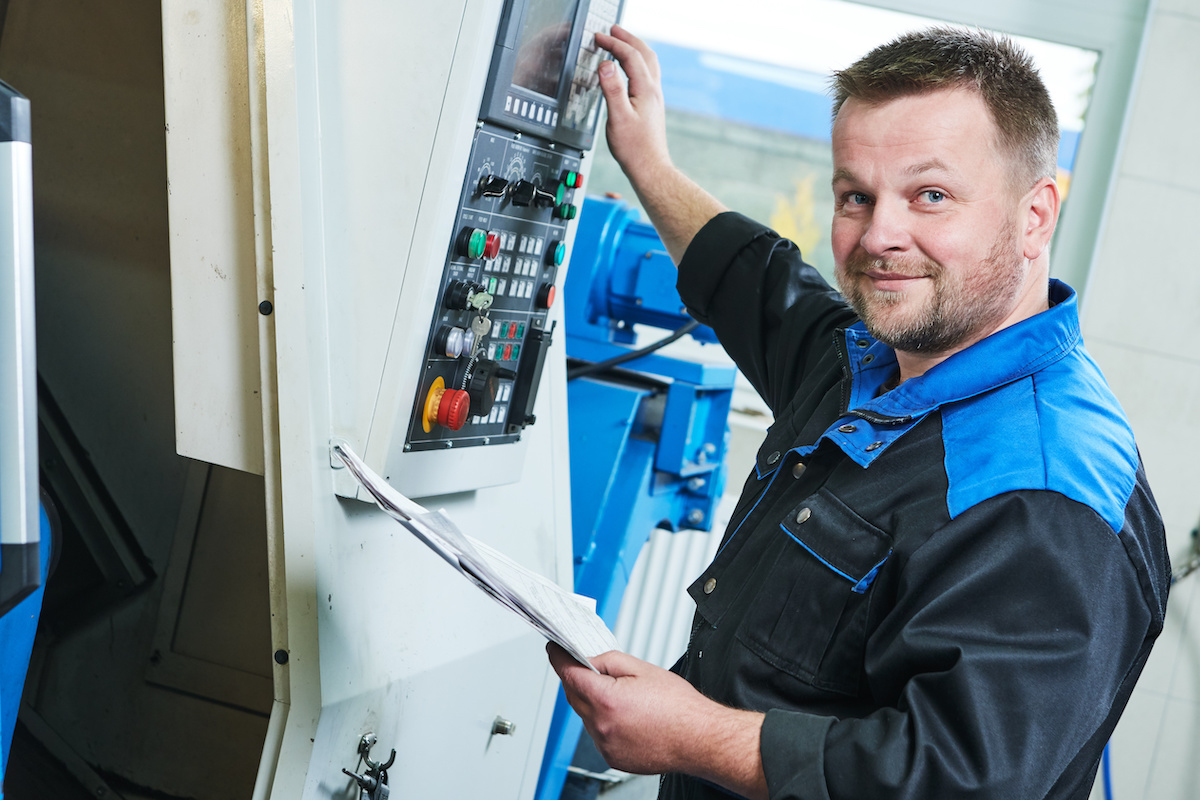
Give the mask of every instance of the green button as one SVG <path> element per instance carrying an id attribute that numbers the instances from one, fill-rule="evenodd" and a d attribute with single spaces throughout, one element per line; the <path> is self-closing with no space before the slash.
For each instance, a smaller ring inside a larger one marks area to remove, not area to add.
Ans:
<path id="1" fill-rule="evenodd" d="M 564 242 L 557 242 L 554 247 L 552 257 L 553 266 L 560 266 L 565 259 L 565 255 L 566 247 Z"/>
<path id="2" fill-rule="evenodd" d="M 559 182 L 556 190 L 555 199 L 555 204 L 560 204 L 564 202 L 567 185 L 563 182 Z"/>
<path id="3" fill-rule="evenodd" d="M 488 293 L 494 295 L 496 292 L 497 283 L 497 279 L 493 277 L 488 278 Z"/>
<path id="4" fill-rule="evenodd" d="M 564 203 L 557 206 L 554 213 L 561 219 L 570 220 L 575 218 L 577 213 L 577 207 L 572 204 Z"/>
<path id="5" fill-rule="evenodd" d="M 518 359 L 520 355 L 520 345 L 513 344 L 512 349 L 512 359 Z"/>
<path id="6" fill-rule="evenodd" d="M 524 323 L 520 323 L 517 327 L 517 338 L 523 338 L 525 329 Z"/>
<path id="7" fill-rule="evenodd" d="M 503 356 L 504 345 L 498 343 L 495 348 L 494 360 L 501 360 Z"/>
<path id="8" fill-rule="evenodd" d="M 474 229 L 471 233 L 468 248 L 468 257 L 473 259 L 482 257 L 486 247 L 487 233 L 481 229 Z"/>

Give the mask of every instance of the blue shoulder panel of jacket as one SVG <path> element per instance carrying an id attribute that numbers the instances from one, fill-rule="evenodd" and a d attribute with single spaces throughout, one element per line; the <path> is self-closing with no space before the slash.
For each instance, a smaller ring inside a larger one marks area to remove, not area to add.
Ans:
<path id="1" fill-rule="evenodd" d="M 943 436 L 948 487 L 947 501 L 951 519 L 979 503 L 1011 490 L 1052 490 L 1093 509 L 1115 533 L 1123 528 L 1125 508 L 1134 488 L 1139 460 L 1133 433 L 1120 406 L 1091 357 L 1079 344 L 1064 358 L 1038 372 L 984 394 L 942 408 Z"/>

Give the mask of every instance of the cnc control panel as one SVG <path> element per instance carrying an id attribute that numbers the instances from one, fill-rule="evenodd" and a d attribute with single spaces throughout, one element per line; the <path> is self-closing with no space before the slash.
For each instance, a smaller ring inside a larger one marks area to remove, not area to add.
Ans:
<path id="1" fill-rule="evenodd" d="M 591 147 L 602 100 L 595 69 L 605 54 L 595 45 L 595 32 L 608 30 L 620 14 L 620 0 L 508 0 L 501 22 L 441 278 L 437 302 L 427 334 L 421 374 L 404 438 L 405 453 L 516 442 L 525 427 L 535 422 L 534 406 L 554 326 L 548 322 L 567 255 L 569 226 L 579 211 L 583 152 Z"/>
<path id="2" fill-rule="evenodd" d="M 522 429 L 535 421 L 533 408 L 545 356 L 554 332 L 547 323 L 548 311 L 556 300 L 558 274 L 566 256 L 567 225 L 578 213 L 576 190 L 582 183 L 579 151 L 482 121 L 476 132 L 439 294 L 439 302 L 427 338 L 424 369 L 404 448 L 413 451 L 516 441 Z"/>

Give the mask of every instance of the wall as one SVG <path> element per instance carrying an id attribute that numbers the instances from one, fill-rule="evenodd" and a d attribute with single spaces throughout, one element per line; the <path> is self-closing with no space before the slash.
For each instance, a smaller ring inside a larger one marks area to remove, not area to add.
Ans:
<path id="1" fill-rule="evenodd" d="M 1200 512 L 1199 472 L 1194 458 L 1200 444 L 1200 357 L 1189 348 L 1200 336 L 1200 269 L 1192 237 L 1200 211 L 1200 154 L 1195 133 L 1200 119 L 1200 0 L 1162 0 L 1151 7 L 1140 70 L 1129 109 L 1124 140 L 1084 303 L 1085 339 L 1132 420 L 1149 478 L 1166 521 L 1173 565 L 1178 570 L 1187 559 Z M 1200 795 L 1200 606 L 1199 574 L 1173 585 L 1165 628 L 1111 743 L 1114 797 L 1184 800 Z"/>

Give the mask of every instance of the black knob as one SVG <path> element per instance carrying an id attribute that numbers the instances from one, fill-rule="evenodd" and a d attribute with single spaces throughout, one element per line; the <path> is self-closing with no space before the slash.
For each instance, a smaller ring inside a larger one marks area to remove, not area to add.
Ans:
<path id="1" fill-rule="evenodd" d="M 538 192 L 536 184 L 523 179 L 518 181 L 510 187 L 509 194 L 513 205 L 523 207 L 530 206 Z"/>
<path id="2" fill-rule="evenodd" d="M 497 362 L 485 359 L 478 362 L 475 366 L 468 381 L 467 390 L 470 397 L 470 414 L 474 416 L 485 417 L 491 413 L 498 390 L 499 372 L 500 368 Z"/>
<path id="3" fill-rule="evenodd" d="M 463 310 L 470 308 L 470 300 L 476 293 L 485 290 L 482 285 L 467 281 L 453 280 L 447 287 L 444 297 L 444 303 L 447 308 Z"/>
<path id="4" fill-rule="evenodd" d="M 486 175 L 481 178 L 477 188 L 477 195 L 484 197 L 503 197 L 510 182 L 493 175 Z"/>

